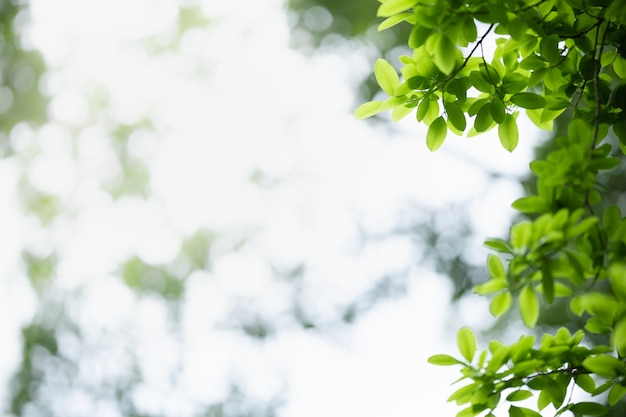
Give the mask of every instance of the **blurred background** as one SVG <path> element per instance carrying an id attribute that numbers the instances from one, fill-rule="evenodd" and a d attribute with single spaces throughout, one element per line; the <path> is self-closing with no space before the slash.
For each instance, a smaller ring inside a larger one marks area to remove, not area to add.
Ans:
<path id="1" fill-rule="evenodd" d="M 374 61 L 382 56 L 397 64 L 399 55 L 410 53 L 405 45 L 408 26 L 377 33 L 376 0 L 240 0 L 0 0 L 0 401 L 3 416 L 117 416 L 292 417 L 456 415 L 456 406 L 445 403 L 457 370 L 430 366 L 425 360 L 434 353 L 456 354 L 455 335 L 459 326 L 470 325 L 485 338 L 495 333 L 517 339 L 520 325 L 506 316 L 496 323 L 488 314 L 487 301 L 470 294 L 473 285 L 485 279 L 483 239 L 505 235 L 514 214 L 509 204 L 523 193 L 534 148 L 546 136 L 527 124 L 522 131 L 519 149 L 509 155 L 491 133 L 476 138 L 450 137 L 442 149 L 432 155 L 425 146 L 425 129 L 411 117 L 393 126 L 385 115 L 363 122 L 352 117 L 353 108 L 378 94 L 371 75 Z"/>

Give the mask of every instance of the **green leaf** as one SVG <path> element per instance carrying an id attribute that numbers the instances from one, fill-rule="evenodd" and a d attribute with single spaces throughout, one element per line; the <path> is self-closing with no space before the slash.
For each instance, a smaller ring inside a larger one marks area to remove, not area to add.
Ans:
<path id="1" fill-rule="evenodd" d="M 371 101 L 362 104 L 356 108 L 354 114 L 356 119 L 364 119 L 372 116 L 378 113 L 383 103 L 380 101 Z"/>
<path id="2" fill-rule="evenodd" d="M 480 284 L 479 284 L 474 287 L 474 292 L 480 295 L 484 295 L 500 291 L 507 287 L 506 281 L 502 280 L 497 280 L 493 279 Z"/>
<path id="3" fill-rule="evenodd" d="M 513 95 L 510 99 L 514 104 L 520 107 L 527 109 L 536 109 L 543 108 L 546 103 L 545 99 L 541 96 L 537 94 L 528 92 L 521 92 Z"/>
<path id="4" fill-rule="evenodd" d="M 476 116 L 474 123 L 474 127 L 477 132 L 482 132 L 486 131 L 490 128 L 494 121 L 491 115 L 490 106 L 489 102 L 481 107 Z"/>
<path id="5" fill-rule="evenodd" d="M 520 314 L 525 325 L 530 328 L 534 327 L 538 319 L 540 310 L 540 306 L 538 297 L 534 288 L 531 284 L 527 284 L 520 293 L 519 298 L 519 306 Z"/>
<path id="6" fill-rule="evenodd" d="M 570 411 L 576 414 L 587 416 L 600 416 L 605 415 L 607 411 L 605 407 L 601 404 L 593 402 L 580 402 L 571 406 Z"/>
<path id="7" fill-rule="evenodd" d="M 391 96 L 393 96 L 400 83 L 398 75 L 394 67 L 388 62 L 384 59 L 378 59 L 374 66 L 374 71 L 375 77 L 382 90 Z"/>
<path id="8" fill-rule="evenodd" d="M 442 115 L 431 123 L 428 130 L 426 140 L 427 146 L 430 151 L 436 151 L 442 145 L 445 140 L 447 133 L 447 125 Z"/>
<path id="9" fill-rule="evenodd" d="M 468 16 L 462 21 L 463 28 L 462 26 L 464 36 L 466 41 L 471 43 L 475 41 L 477 37 L 477 32 L 476 25 L 474 20 L 472 16 Z"/>
<path id="10" fill-rule="evenodd" d="M 509 411 L 509 416 L 512 417 L 541 417 L 541 414 L 533 410 L 526 408 L 522 407 L 510 406 Z"/>
<path id="11" fill-rule="evenodd" d="M 491 314 L 495 317 L 499 317 L 507 311 L 508 311 L 512 303 L 512 295 L 508 292 L 503 292 L 494 296 L 490 303 L 489 309 Z"/>
<path id="12" fill-rule="evenodd" d="M 514 115 L 506 114 L 502 123 L 498 127 L 498 133 L 500 141 L 503 147 L 511 153 L 517 146 L 519 137 L 518 127 Z"/>
<path id="13" fill-rule="evenodd" d="M 460 405 L 468 402 L 469 401 L 480 384 L 477 382 L 464 386 L 456 390 L 447 400 L 448 402 L 455 401 Z"/>
<path id="14" fill-rule="evenodd" d="M 401 105 L 393 108 L 391 116 L 391 120 L 394 122 L 401 120 L 413 111 L 413 108 L 407 107 L 403 105 Z"/>
<path id="15" fill-rule="evenodd" d="M 464 358 L 469 362 L 472 362 L 476 349 L 476 340 L 475 336 L 472 331 L 469 327 L 462 327 L 457 333 L 457 342 L 459 350 Z"/>
<path id="16" fill-rule="evenodd" d="M 528 197 L 523 197 L 518 199 L 512 203 L 512 207 L 519 211 L 527 213 L 541 213 L 545 212 L 548 208 L 543 198 L 539 196 L 532 196 Z"/>
<path id="17" fill-rule="evenodd" d="M 506 113 L 506 109 L 503 102 L 501 98 L 497 96 L 494 96 L 491 102 L 490 109 L 492 117 L 496 123 L 500 124 L 504 122 Z"/>
<path id="18" fill-rule="evenodd" d="M 404 21 L 409 17 L 413 15 L 412 13 L 402 13 L 400 14 L 394 15 L 384 20 L 378 27 L 378 31 L 381 31 L 387 29 L 396 25 Z"/>
<path id="19" fill-rule="evenodd" d="M 626 394 L 626 389 L 623 385 L 615 384 L 611 387 L 610 393 L 609 391 L 608 399 L 609 405 L 613 406 L 619 402 Z"/>
<path id="20" fill-rule="evenodd" d="M 511 244 L 514 249 L 525 250 L 530 243 L 530 239 L 532 235 L 532 223 L 528 222 L 521 222 L 512 226 L 510 234 L 511 236 Z"/>
<path id="21" fill-rule="evenodd" d="M 493 238 L 486 240 L 484 243 L 485 246 L 497 251 L 501 253 L 508 253 L 508 254 L 512 253 L 511 247 L 510 246 L 506 240 L 499 238 Z"/>
<path id="22" fill-rule="evenodd" d="M 588 374 L 578 374 L 575 378 L 575 383 L 585 391 L 588 393 L 591 393 L 595 391 L 596 387 L 594 379 Z"/>
<path id="23" fill-rule="evenodd" d="M 444 108 L 448 116 L 448 120 L 454 127 L 460 131 L 464 131 L 466 127 L 466 120 L 465 115 L 458 101 L 453 102 L 444 102 Z"/>
<path id="24" fill-rule="evenodd" d="M 626 356 L 626 317 L 622 317 L 615 325 L 611 334 L 611 341 L 613 345 L 616 349 L 619 355 L 622 357 Z"/>
<path id="25" fill-rule="evenodd" d="M 551 270 L 549 264 L 545 263 L 541 268 L 542 276 L 542 288 L 545 300 L 549 303 L 552 303 L 554 300 L 555 289 L 554 288 L 554 278 Z"/>
<path id="26" fill-rule="evenodd" d="M 506 398 L 507 401 L 520 401 L 525 400 L 533 396 L 533 393 L 527 390 L 518 390 L 509 394 Z"/>
<path id="27" fill-rule="evenodd" d="M 596 355 L 598 356 L 589 357 L 584 360 L 582 364 L 586 369 L 600 376 L 608 378 L 613 378 L 624 373 L 624 363 L 613 356 L 605 355 Z"/>
<path id="28" fill-rule="evenodd" d="M 418 122 L 422 122 L 426 116 L 430 108 L 430 100 L 427 98 L 422 100 L 418 106 L 416 114 L 416 119 Z"/>
<path id="29" fill-rule="evenodd" d="M 623 302 L 626 301 L 626 264 L 613 264 L 609 269 L 609 277 L 614 294 Z"/>
<path id="30" fill-rule="evenodd" d="M 505 280 L 506 276 L 506 271 L 503 264 L 501 259 L 497 256 L 489 253 L 487 261 L 487 268 L 490 275 L 494 280 Z"/>
<path id="31" fill-rule="evenodd" d="M 433 42 L 430 51 L 433 56 L 433 60 L 438 69 L 444 74 L 449 75 L 454 70 L 456 63 L 456 47 L 448 38 L 448 37 L 441 33 L 433 33 L 430 38 L 433 38 Z"/>
<path id="32" fill-rule="evenodd" d="M 378 17 L 388 17 L 405 11 L 413 7 L 419 0 L 383 0 L 382 4 L 379 6 L 377 14 Z"/>
<path id="33" fill-rule="evenodd" d="M 434 365 L 443 366 L 448 366 L 452 365 L 463 364 L 462 362 L 449 355 L 443 354 L 437 354 L 428 358 L 428 362 Z"/>
<path id="34" fill-rule="evenodd" d="M 484 76 L 480 71 L 472 71 L 469 75 L 470 81 L 475 88 L 480 91 L 491 94 L 495 93 L 495 88 L 493 84 L 488 80 Z"/>

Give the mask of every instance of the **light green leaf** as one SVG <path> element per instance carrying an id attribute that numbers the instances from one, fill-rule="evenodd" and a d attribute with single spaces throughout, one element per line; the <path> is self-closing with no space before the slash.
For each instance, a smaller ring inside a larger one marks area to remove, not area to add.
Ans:
<path id="1" fill-rule="evenodd" d="M 449 355 L 443 354 L 437 354 L 428 358 L 428 362 L 434 365 L 443 366 L 448 366 L 452 365 L 463 364 L 462 362 Z"/>
<path id="2" fill-rule="evenodd" d="M 431 123 L 428 130 L 426 140 L 427 146 L 430 151 L 436 151 L 442 145 L 445 140 L 447 133 L 447 125 L 442 115 Z"/>
<path id="3" fill-rule="evenodd" d="M 379 6 L 377 14 L 378 17 L 388 17 L 405 11 L 413 7 L 419 0 L 383 0 L 381 5 Z"/>
<path id="4" fill-rule="evenodd" d="M 503 147 L 511 153 L 517 146 L 519 138 L 519 133 L 517 124 L 514 115 L 506 114 L 502 123 L 498 127 L 498 133 L 500 141 Z"/>
<path id="5" fill-rule="evenodd" d="M 614 293 L 622 302 L 626 301 L 626 264 L 615 264 L 610 267 L 609 272 L 609 276 L 612 288 Z"/>
<path id="6" fill-rule="evenodd" d="M 533 393 L 527 390 L 517 390 L 507 395 L 506 400 L 509 401 L 520 401 L 525 400 L 533 396 Z"/>
<path id="7" fill-rule="evenodd" d="M 469 327 L 462 327 L 457 333 L 457 342 L 459 350 L 464 358 L 469 362 L 472 362 L 476 349 L 476 340 L 475 336 L 472 331 Z"/>
<path id="8" fill-rule="evenodd" d="M 506 276 L 506 271 L 503 264 L 501 259 L 497 256 L 493 254 L 489 254 L 487 261 L 487 268 L 490 275 L 494 280 L 505 280 Z"/>
<path id="9" fill-rule="evenodd" d="M 402 106 L 397 106 L 392 110 L 391 119 L 391 120 L 395 122 L 401 120 L 413 111 L 413 108 L 408 107 L 401 105 Z"/>
<path id="10" fill-rule="evenodd" d="M 520 250 L 525 250 L 530 243 L 530 239 L 532 235 L 532 223 L 525 221 L 526 222 L 521 222 L 512 226 L 510 234 L 511 236 L 510 240 L 513 248 Z"/>
<path id="11" fill-rule="evenodd" d="M 456 47 L 448 38 L 448 37 L 441 33 L 435 33 L 430 36 L 433 40 L 431 47 L 431 53 L 433 57 L 433 60 L 438 69 L 445 74 L 448 75 L 454 70 L 456 63 Z"/>
<path id="12" fill-rule="evenodd" d="M 546 103 L 545 99 L 541 96 L 537 94 L 528 92 L 521 92 L 513 95 L 510 99 L 513 103 L 520 107 L 527 109 L 536 109 L 543 108 Z"/>
<path id="13" fill-rule="evenodd" d="M 624 363 L 615 357 L 603 354 L 591 357 L 589 357 L 583 361 L 582 365 L 588 370 L 600 376 L 608 378 L 613 378 L 624 373 Z"/>
<path id="14" fill-rule="evenodd" d="M 412 13 L 399 13 L 401 14 L 394 15 L 384 20 L 378 27 L 378 31 L 382 31 L 389 28 L 394 26 L 404 21 L 409 17 L 413 15 Z"/>
<path id="15" fill-rule="evenodd" d="M 382 90 L 391 96 L 393 96 L 400 83 L 398 75 L 394 67 L 390 63 L 383 59 L 378 59 L 374 65 L 374 69 L 375 77 Z"/>
<path id="16" fill-rule="evenodd" d="M 540 310 L 539 300 L 535 290 L 531 284 L 527 284 L 520 293 L 519 298 L 519 306 L 520 314 L 525 325 L 530 328 L 534 327 L 538 319 Z"/>
<path id="17" fill-rule="evenodd" d="M 372 116 L 378 113 L 383 103 L 380 101 L 371 101 L 362 104 L 356 108 L 354 114 L 357 119 L 364 119 Z"/>
<path id="18" fill-rule="evenodd" d="M 512 295 L 508 292 L 503 292 L 494 296 L 490 303 L 489 309 L 491 314 L 495 317 L 499 317 L 507 311 L 508 311 L 512 303 Z"/>
<path id="19" fill-rule="evenodd" d="M 498 280 L 493 279 L 477 285 L 473 288 L 475 293 L 480 295 L 484 295 L 500 291 L 507 287 L 506 281 L 502 280 Z"/>

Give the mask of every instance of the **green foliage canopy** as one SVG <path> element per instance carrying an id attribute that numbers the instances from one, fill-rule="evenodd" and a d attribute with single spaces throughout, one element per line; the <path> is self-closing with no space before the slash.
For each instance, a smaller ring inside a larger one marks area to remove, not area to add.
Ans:
<path id="1" fill-rule="evenodd" d="M 533 329 L 545 307 L 558 299 L 567 300 L 572 317 L 583 317 L 585 327 L 569 330 L 564 327 L 535 341 L 535 336 L 521 335 L 518 341 L 509 345 L 493 339 L 487 349 L 478 352 L 474 333 L 466 327 L 458 331 L 459 359 L 443 353 L 428 359 L 434 365 L 461 367 L 461 381 L 470 381 L 448 397 L 463 407 L 457 417 L 492 416 L 507 403 L 509 417 L 534 417 L 551 405 L 556 416 L 568 411 L 576 416 L 605 414 L 626 395 L 626 219 L 616 201 L 608 201 L 609 193 L 600 174 L 622 166 L 626 152 L 626 0 L 515 0 L 504 2 L 489 0 L 379 0 L 380 31 L 401 23 L 412 25 L 408 43 L 414 54 L 400 57 L 400 75 L 390 63 L 380 58 L 373 72 L 387 100 L 366 102 L 356 109 L 355 116 L 362 119 L 390 109 L 394 122 L 414 112 L 417 121 L 427 124 L 426 145 L 432 152 L 442 146 L 448 133 L 474 135 L 496 128 L 503 148 L 513 152 L 520 140 L 517 117 L 522 110 L 537 127 L 553 131 L 555 118 L 569 116 L 566 135 L 556 138 L 554 149 L 545 157 L 529 164 L 536 181 L 534 194 L 516 200 L 512 207 L 525 214 L 527 219 L 512 225 L 508 239 L 489 239 L 484 244 L 497 253 L 487 258 L 488 281 L 475 287 L 476 294 L 491 295 L 490 312 L 497 318 L 511 309 L 516 298 L 518 315 L 526 326 Z M 585 337 L 596 335 L 606 342 L 587 348 Z M 592 401 L 573 401 L 574 389 L 586 394 Z M 486 57 L 484 44 L 494 41 L 494 56 Z M 535 398 L 537 411 L 518 402 Z M 598 397 L 608 393 L 607 404 Z M 616 141 L 621 153 L 612 146 Z"/>

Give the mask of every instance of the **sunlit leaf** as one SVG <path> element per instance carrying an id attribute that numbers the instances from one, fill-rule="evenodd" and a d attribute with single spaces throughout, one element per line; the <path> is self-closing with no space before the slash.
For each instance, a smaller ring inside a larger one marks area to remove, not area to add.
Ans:
<path id="1" fill-rule="evenodd" d="M 507 291 L 508 292 L 503 292 L 494 296 L 490 303 L 489 309 L 491 314 L 495 317 L 499 317 L 510 309 L 512 302 L 512 298 L 511 294 Z"/>
<path id="2" fill-rule="evenodd" d="M 605 355 L 596 355 L 598 356 L 589 357 L 583 361 L 582 365 L 588 370 L 600 376 L 608 378 L 612 378 L 624 373 L 624 363 L 613 356 Z"/>
<path id="3" fill-rule="evenodd" d="M 426 140 L 427 146 L 430 151 L 436 151 L 442 145 L 445 140 L 447 133 L 447 125 L 442 115 L 432 122 L 428 129 L 427 134 Z"/>
<path id="4" fill-rule="evenodd" d="M 390 63 L 383 59 L 378 59 L 374 66 L 374 71 L 375 77 L 379 85 L 383 91 L 392 96 L 394 95 L 396 90 L 400 84 L 400 81 L 397 73 L 394 67 Z"/>
<path id="5" fill-rule="evenodd" d="M 532 285 L 528 284 L 521 290 L 519 297 L 519 309 L 522 320 L 527 327 L 532 328 L 536 323 L 539 316 L 540 306 L 538 297 L 534 288 Z"/>
<path id="6" fill-rule="evenodd" d="M 514 116 L 507 113 L 504 117 L 503 121 L 498 127 L 498 133 L 500 141 L 503 147 L 511 153 L 517 146 L 519 138 L 518 126 Z"/>
<path id="7" fill-rule="evenodd" d="M 354 114 L 357 119 L 364 119 L 372 116 L 378 113 L 383 103 L 380 101 L 371 101 L 362 104 L 356 108 Z"/>
<path id="8" fill-rule="evenodd" d="M 380 17 L 388 17 L 405 11 L 413 7 L 419 0 L 384 0 L 378 9 L 377 15 Z"/>
<path id="9" fill-rule="evenodd" d="M 428 358 L 428 362 L 434 365 L 445 366 L 455 365 L 458 364 L 462 364 L 462 362 L 456 359 L 449 355 L 443 354 L 437 354 Z"/>
<path id="10" fill-rule="evenodd" d="M 476 349 L 476 339 L 474 334 L 469 327 L 462 327 L 457 333 L 457 342 L 459 350 L 464 358 L 469 362 L 472 362 Z"/>

